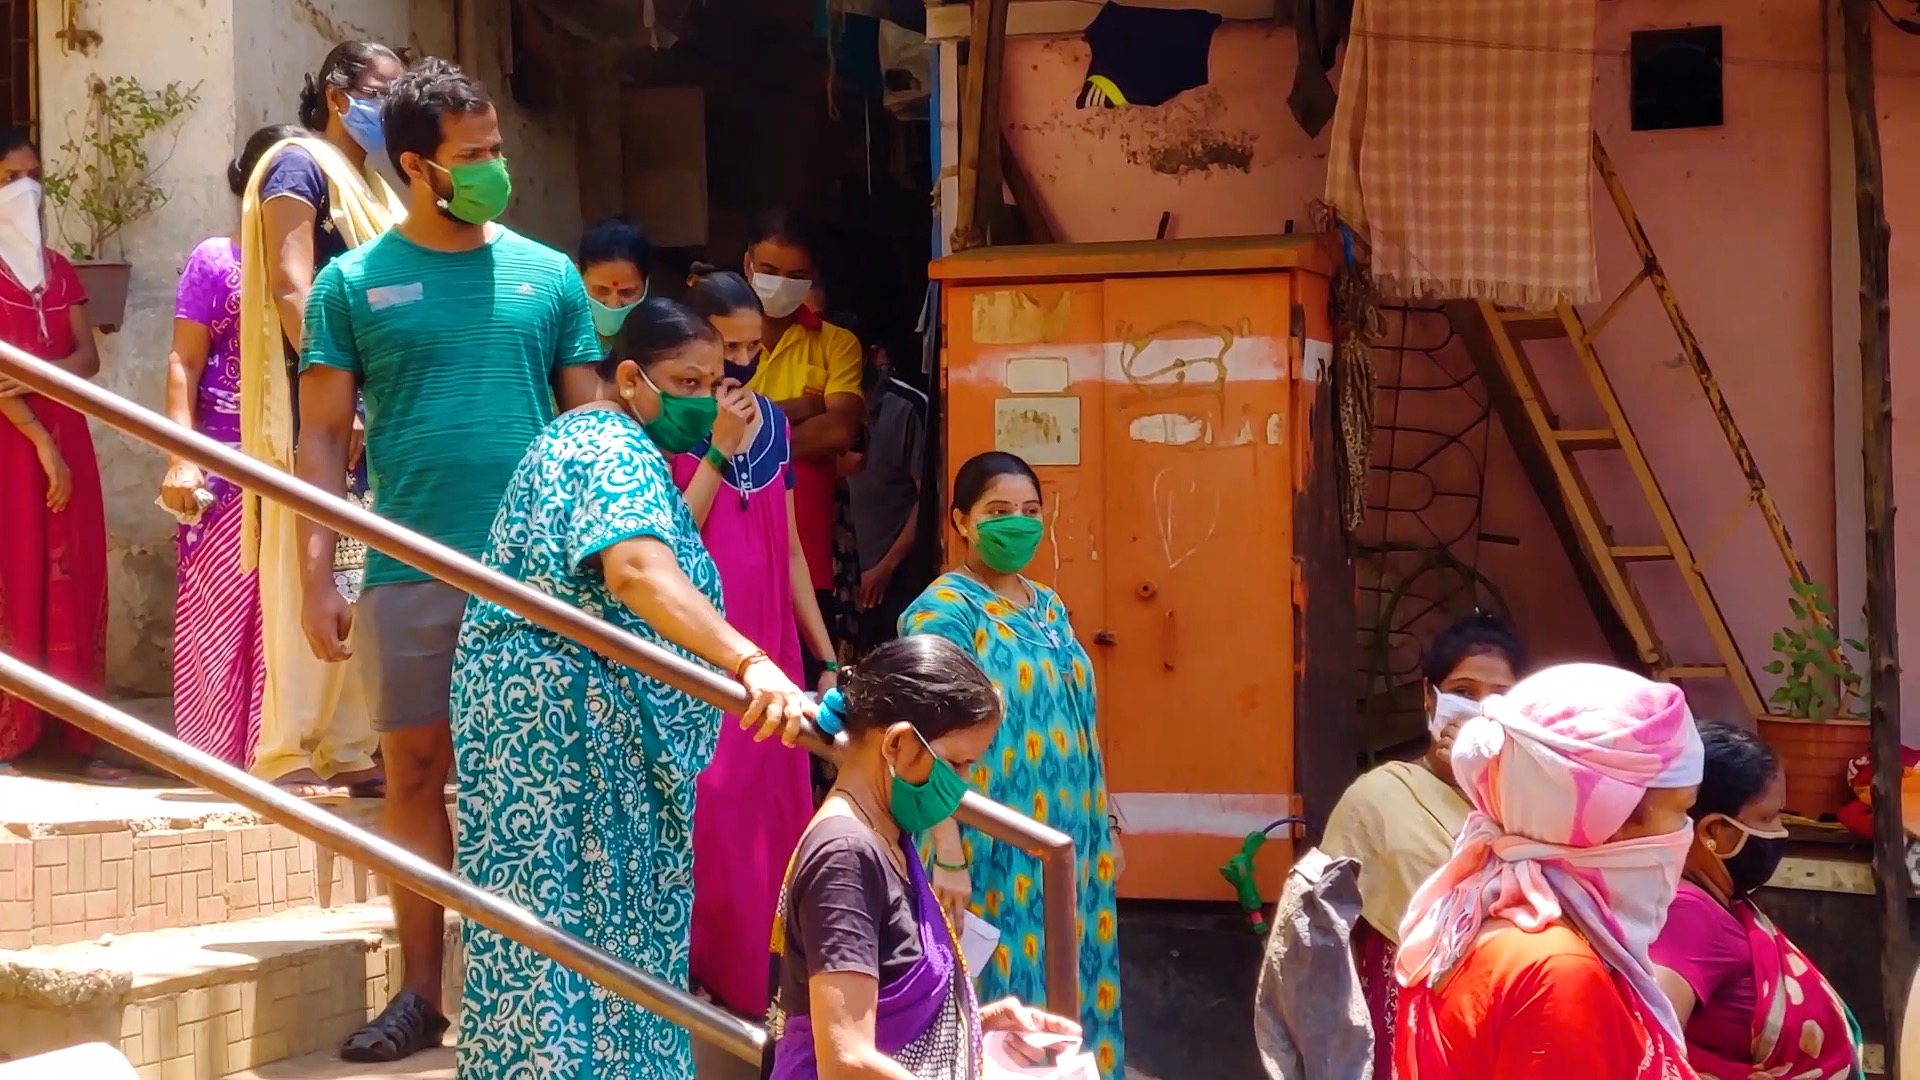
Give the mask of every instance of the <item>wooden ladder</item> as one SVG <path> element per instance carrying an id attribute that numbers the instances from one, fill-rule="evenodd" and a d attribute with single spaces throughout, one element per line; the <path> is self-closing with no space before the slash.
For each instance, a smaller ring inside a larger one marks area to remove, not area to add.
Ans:
<path id="1" fill-rule="evenodd" d="M 1651 676 L 1664 681 L 1729 680 L 1754 718 L 1768 714 L 1758 689 L 1635 435 L 1596 351 L 1594 340 L 1642 283 L 1653 286 L 1748 485 L 1750 501 L 1760 509 L 1795 584 L 1810 581 L 1770 493 L 1598 135 L 1592 140 L 1592 160 L 1642 261 L 1638 273 L 1590 323 L 1568 304 L 1543 313 L 1502 310 L 1485 301 L 1476 302 L 1491 347 L 1491 369 L 1483 363 L 1483 375 L 1497 375 L 1505 385 L 1495 388 L 1517 404 L 1565 509 L 1565 517 L 1597 582 Z M 1678 663 L 1665 650 L 1629 569 L 1633 564 L 1668 563 L 1678 571 L 1707 628 L 1718 662 Z M 1658 544 L 1617 545 L 1578 464 L 1580 455 L 1612 453 L 1623 455 L 1659 530 Z M 1560 428 L 1522 343 L 1545 338 L 1569 343 L 1605 417 L 1605 427 L 1585 429 Z M 1817 610 L 1808 612 L 1825 627 L 1827 620 Z"/>

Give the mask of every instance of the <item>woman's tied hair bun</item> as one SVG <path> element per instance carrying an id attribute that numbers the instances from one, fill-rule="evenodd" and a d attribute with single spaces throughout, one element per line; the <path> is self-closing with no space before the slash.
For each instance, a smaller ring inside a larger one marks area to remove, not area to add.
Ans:
<path id="1" fill-rule="evenodd" d="M 910 723 L 928 741 L 1001 718 L 1002 705 L 999 693 L 970 653 L 947 639 L 933 635 L 917 635 L 885 643 L 868 654 L 857 668 L 843 670 L 839 687 L 823 697 L 819 721 L 852 735 L 881 730 L 903 721 Z"/>

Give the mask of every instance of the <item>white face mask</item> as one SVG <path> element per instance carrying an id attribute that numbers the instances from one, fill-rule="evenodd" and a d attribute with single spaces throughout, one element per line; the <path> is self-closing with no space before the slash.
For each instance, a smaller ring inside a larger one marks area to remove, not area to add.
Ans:
<path id="1" fill-rule="evenodd" d="M 1447 728 L 1481 714 L 1481 703 L 1461 695 L 1437 691 L 1433 710 L 1428 719 L 1429 732 L 1432 739 L 1439 740 Z"/>
<path id="2" fill-rule="evenodd" d="M 0 187 L 0 259 L 21 285 L 29 290 L 37 289 L 44 281 L 45 272 L 41 218 L 43 192 L 41 184 L 32 178 L 21 178 Z"/>
<path id="3" fill-rule="evenodd" d="M 799 308 L 812 285 L 809 281 L 759 273 L 753 273 L 751 280 L 752 287 L 761 300 L 767 316 L 778 319 L 787 317 Z"/>

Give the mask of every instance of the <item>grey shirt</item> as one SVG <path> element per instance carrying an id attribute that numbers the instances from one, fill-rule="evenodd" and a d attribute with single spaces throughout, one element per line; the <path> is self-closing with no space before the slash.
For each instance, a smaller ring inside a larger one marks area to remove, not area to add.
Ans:
<path id="1" fill-rule="evenodd" d="M 919 511 L 919 485 L 923 462 L 927 400 L 919 390 L 887 377 L 876 391 L 869 409 L 867 448 L 862 469 L 848 478 L 851 511 L 861 570 L 871 569 L 885 556 L 907 523 Z"/>

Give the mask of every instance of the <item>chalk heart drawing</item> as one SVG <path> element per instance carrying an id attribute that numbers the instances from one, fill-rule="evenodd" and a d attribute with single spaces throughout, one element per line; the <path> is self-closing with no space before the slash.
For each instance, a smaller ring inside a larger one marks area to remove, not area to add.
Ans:
<path id="1" fill-rule="evenodd" d="M 1217 531 L 1221 507 L 1221 497 L 1217 487 L 1209 492 L 1210 497 L 1201 495 L 1198 480 L 1173 478 L 1167 468 L 1155 474 L 1151 490 L 1155 523 L 1167 568 L 1173 570 L 1199 552 Z"/>

